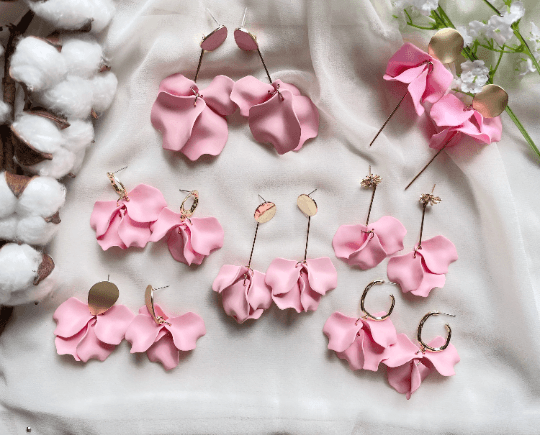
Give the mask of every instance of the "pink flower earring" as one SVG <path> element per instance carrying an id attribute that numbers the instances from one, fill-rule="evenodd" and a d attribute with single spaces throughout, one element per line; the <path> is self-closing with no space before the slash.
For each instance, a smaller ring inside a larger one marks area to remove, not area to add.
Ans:
<path id="1" fill-rule="evenodd" d="M 210 255 L 211 252 L 222 247 L 224 236 L 224 231 L 217 219 L 213 217 L 197 218 L 191 218 L 199 202 L 199 195 L 198 191 L 194 190 L 189 192 L 188 196 L 184 199 L 180 207 L 180 213 L 175 213 L 167 207 L 163 208 L 156 221 L 151 224 L 151 228 L 152 234 L 150 238 L 150 242 L 156 242 L 167 236 L 167 241 L 170 252 L 174 259 L 188 265 L 195 264 L 200 265 L 206 256 Z M 186 202 L 191 199 L 193 200 L 190 210 L 186 210 L 184 206 Z"/>
<path id="2" fill-rule="evenodd" d="M 88 294 L 88 304 L 85 304 L 74 297 L 70 298 L 59 306 L 52 317 L 58 323 L 55 332 L 55 345 L 59 355 L 72 355 L 76 361 L 86 362 L 90 359 L 96 359 L 103 361 L 112 353 L 115 348 L 124 338 L 126 330 L 135 316 L 125 305 L 114 305 L 120 295 L 117 285 L 107 281 L 94 284 Z"/>
<path id="3" fill-rule="evenodd" d="M 207 88 L 200 90 L 196 83 L 201 66 L 204 52 L 216 50 L 225 40 L 227 36 L 227 28 L 219 23 L 212 17 L 219 26 L 208 35 L 204 37 L 201 43 L 201 52 L 194 80 L 190 80 L 180 73 L 169 76 L 162 81 L 159 88 L 158 95 L 151 112 L 151 121 L 153 125 L 163 136 L 163 149 L 175 151 L 180 151 L 192 161 L 196 160 L 204 154 L 215 156 L 220 154 L 226 143 L 228 136 L 228 130 L 226 116 L 235 112 L 236 106 L 230 97 L 234 82 L 229 77 L 222 75 L 216 76 Z"/>
<path id="4" fill-rule="evenodd" d="M 212 287 L 213 291 L 221 294 L 223 307 L 227 315 L 233 317 L 238 323 L 242 323 L 248 319 L 257 319 L 262 315 L 263 311 L 271 306 L 272 298 L 272 294 L 271 290 L 265 282 L 265 274 L 251 268 L 251 263 L 258 230 L 260 224 L 270 221 L 274 216 L 276 212 L 276 207 L 274 203 L 268 202 L 261 197 L 264 202 L 258 206 L 255 212 L 254 217 L 257 223 L 249 261 L 247 266 L 223 265 L 213 283 Z"/>
<path id="5" fill-rule="evenodd" d="M 271 143 L 280 155 L 293 150 L 297 151 L 301 149 L 307 139 L 317 137 L 319 125 L 319 116 L 317 108 L 309 98 L 301 95 L 299 90 L 293 85 L 277 80 L 273 81 L 264 62 L 256 37 L 243 27 L 245 22 L 246 10 L 244 14 L 241 27 L 236 29 L 234 33 L 235 40 L 239 48 L 245 51 L 257 51 L 261 60 L 270 84 L 266 84 L 252 76 L 247 76 L 239 80 L 234 84 L 230 97 L 239 107 L 241 115 L 248 118 L 250 128 L 254 138 L 258 143 Z"/>
<path id="6" fill-rule="evenodd" d="M 94 205 L 90 220 L 90 225 L 96 232 L 97 240 L 102 249 L 106 250 L 113 246 L 117 246 L 123 249 L 134 246 L 141 248 L 145 247 L 151 236 L 150 224 L 157 220 L 160 213 L 167 205 L 163 196 L 158 189 L 141 183 L 128 193 L 125 187 L 114 174 L 126 168 L 113 172 L 108 172 L 107 175 L 113 187 L 120 197 L 115 201 L 97 201 Z"/>
<path id="7" fill-rule="evenodd" d="M 131 353 L 146 352 L 149 361 L 161 363 L 166 370 L 171 370 L 179 364 L 179 351 L 190 351 L 195 349 L 197 340 L 206 334 L 205 324 L 201 317 L 191 312 L 175 317 L 167 315 L 160 306 L 154 303 L 154 291 L 159 289 L 155 289 L 149 284 L 145 292 L 145 305 L 139 309 L 139 314 L 133 319 L 125 334 L 125 338 L 132 344 Z"/>
<path id="8" fill-rule="evenodd" d="M 309 194 L 303 194 L 298 197 L 297 202 L 298 207 L 308 218 L 305 252 L 303 261 L 288 260 L 281 258 L 275 258 L 267 269 L 265 282 L 272 290 L 272 298 L 278 307 L 283 310 L 289 308 L 295 309 L 297 313 L 311 311 L 315 311 L 318 307 L 321 297 L 325 295 L 327 291 L 335 289 L 337 285 L 337 272 L 329 257 L 324 257 L 313 259 L 307 259 L 307 252 L 311 217 L 317 213 L 318 209 L 317 204 L 310 196 L 314 191 Z"/>
<path id="9" fill-rule="evenodd" d="M 375 280 L 367 285 L 362 295 L 360 302 L 361 309 L 365 315 L 360 318 L 349 317 L 339 312 L 333 313 L 326 322 L 323 328 L 324 334 L 329 338 L 328 349 L 334 350 L 339 358 L 348 361 L 351 370 L 366 370 L 377 371 L 380 363 L 388 357 L 388 349 L 397 343 L 397 336 L 395 328 L 389 317 L 393 311 L 395 304 L 394 296 L 390 295 L 392 302 L 387 314 L 380 312 L 372 315 L 365 308 L 365 299 L 371 287 L 385 283 L 385 280 Z"/>
<path id="10" fill-rule="evenodd" d="M 344 260 L 350 265 L 358 266 L 362 270 L 370 269 L 381 263 L 387 257 L 403 249 L 403 241 L 407 231 L 400 221 L 390 216 L 384 216 L 374 223 L 369 225 L 369 220 L 377 185 L 381 183 L 382 179 L 379 175 L 372 174 L 370 165 L 368 176 L 361 180 L 361 186 L 367 188 L 373 188 L 371 199 L 365 226 L 361 224 L 353 225 L 343 225 L 338 228 L 332 242 L 336 256 Z"/>
<path id="11" fill-rule="evenodd" d="M 451 376 L 455 374 L 454 367 L 460 360 L 457 350 L 450 342 L 452 333 L 450 326 L 446 323 L 447 335 L 446 340 L 438 336 L 428 344 L 424 343 L 421 336 L 423 326 L 429 317 L 442 314 L 455 317 L 455 315 L 434 311 L 426 314 L 420 322 L 417 333 L 417 337 L 420 347 L 416 345 L 404 334 L 397 335 L 397 343 L 389 348 L 384 363 L 387 367 L 387 373 L 389 384 L 397 391 L 402 394 L 406 394 L 407 401 L 420 386 L 422 381 L 435 370 L 444 376 Z"/>
<path id="12" fill-rule="evenodd" d="M 425 213 L 428 205 L 432 206 L 440 202 L 441 198 L 433 195 L 434 186 L 431 193 L 421 195 L 420 199 L 423 209 L 419 241 L 412 252 L 391 258 L 388 264 L 387 273 L 389 279 L 398 283 L 404 293 L 409 292 L 417 296 L 427 297 L 432 289 L 444 287 L 445 282 L 445 275 L 450 264 L 458 259 L 457 251 L 453 243 L 443 236 L 437 236 L 425 241 L 422 240 Z"/>

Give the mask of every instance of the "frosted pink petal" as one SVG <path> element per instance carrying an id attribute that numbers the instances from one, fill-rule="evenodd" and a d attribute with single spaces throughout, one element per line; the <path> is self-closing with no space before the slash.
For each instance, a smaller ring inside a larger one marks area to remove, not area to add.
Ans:
<path id="1" fill-rule="evenodd" d="M 336 352 L 336 354 L 339 358 L 347 361 L 351 370 L 359 370 L 363 369 L 364 365 L 364 353 L 362 347 L 362 339 L 359 335 L 348 348 L 341 352 Z M 362 336 L 363 331 L 359 332 Z"/>
<path id="2" fill-rule="evenodd" d="M 162 194 L 158 189 L 148 185 L 140 184 L 128 193 L 129 201 L 124 201 L 124 204 L 128 211 L 130 218 L 138 222 L 152 222 L 157 220 L 161 212 L 167 205 L 166 201 Z"/>
<path id="3" fill-rule="evenodd" d="M 451 342 L 446 349 L 440 352 L 431 352 L 427 349 L 423 357 L 428 360 L 439 373 L 444 376 L 451 376 L 455 374 L 454 366 L 461 360 L 454 345 Z M 438 336 L 427 344 L 430 346 L 436 348 L 442 346 L 445 342 L 445 338 Z"/>
<path id="4" fill-rule="evenodd" d="M 172 335 L 174 344 L 178 350 L 185 351 L 189 351 L 195 349 L 197 340 L 206 334 L 206 330 L 204 322 L 202 318 L 196 314 L 191 312 L 190 312 L 178 317 L 169 317 L 167 321 L 172 324 L 166 327 Z"/>
<path id="5" fill-rule="evenodd" d="M 96 316 L 96 323 L 94 327 L 94 331 L 97 338 L 104 343 L 114 345 L 118 345 L 124 338 L 126 330 L 135 317 L 135 314 L 124 305 L 115 305 L 101 315 Z"/>
<path id="6" fill-rule="evenodd" d="M 238 278 L 248 271 L 246 267 L 231 265 L 223 265 L 213 283 L 212 288 L 215 291 L 219 293 L 221 292 L 235 282 Z"/>
<path id="7" fill-rule="evenodd" d="M 329 257 L 322 257 L 315 259 L 308 259 L 306 262 L 306 269 L 308 272 L 309 285 L 311 289 L 321 295 L 325 295 L 327 291 L 335 289 L 337 285 L 337 272 Z"/>
<path id="8" fill-rule="evenodd" d="M 246 76 L 235 82 L 229 98 L 237 104 L 240 110 L 240 114 L 245 117 L 248 117 L 251 107 L 262 103 L 269 99 L 269 91 L 273 92 L 274 89 L 272 85 L 264 83 L 252 76 Z"/>
<path id="9" fill-rule="evenodd" d="M 163 208 L 158 217 L 157 220 L 150 225 L 150 229 L 152 233 L 149 242 L 156 242 L 160 240 L 173 228 L 181 224 L 180 218 L 180 214 L 174 212 L 167 207 Z"/>
<path id="10" fill-rule="evenodd" d="M 77 298 L 71 297 L 59 306 L 54 312 L 53 317 L 57 324 L 54 334 L 65 338 L 74 336 L 82 330 L 94 316 L 90 313 L 88 305 L 78 300 Z"/>
<path id="11" fill-rule="evenodd" d="M 417 252 L 422 256 L 429 271 L 436 274 L 446 274 L 448 271 L 448 267 L 450 264 L 458 259 L 457 251 L 453 243 L 443 236 L 437 236 L 422 242 L 422 249 Z"/>
<path id="12" fill-rule="evenodd" d="M 82 339 L 77 347 L 77 354 L 81 361 L 86 362 L 90 359 L 95 359 L 103 361 L 113 352 L 116 346 L 101 342 L 96 336 L 94 328 L 95 323 L 89 322 L 88 329 L 86 336 Z"/>
<path id="13" fill-rule="evenodd" d="M 234 81 L 228 77 L 223 75 L 217 75 L 212 81 L 209 86 L 201 91 L 206 104 L 219 114 L 223 116 L 229 115 L 235 112 L 237 105 L 230 99 L 234 84 Z"/>
<path id="14" fill-rule="evenodd" d="M 96 231 L 96 237 L 100 237 L 106 233 L 110 225 L 112 219 L 115 214 L 120 208 L 122 206 L 118 206 L 116 201 L 96 201 L 90 218 L 90 224 L 92 228 Z"/>
<path id="15" fill-rule="evenodd" d="M 404 293 L 418 289 L 424 277 L 424 270 L 422 266 L 422 256 L 418 254 L 414 257 L 414 251 L 404 255 L 393 257 L 388 261 L 387 274 L 390 281 L 398 283 L 401 289 Z"/>
<path id="16" fill-rule="evenodd" d="M 432 106 L 430 113 L 431 117 L 437 126 L 441 127 L 452 126 L 460 126 L 472 117 L 475 110 L 466 110 L 465 104 L 453 94 L 447 94 Z"/>
<path id="17" fill-rule="evenodd" d="M 270 287 L 265 283 L 265 274 L 258 271 L 254 269 L 247 296 L 247 300 L 250 306 L 255 309 L 260 309 L 258 308 L 266 309 L 270 307 L 272 300 L 271 296 L 272 292 Z"/>
<path id="18" fill-rule="evenodd" d="M 159 88 L 159 92 L 165 92 L 177 96 L 189 96 L 193 95 L 191 88 L 193 88 L 198 92 L 198 88 L 195 82 L 179 73 L 168 76 L 162 80 Z"/>
<path id="19" fill-rule="evenodd" d="M 77 353 L 77 347 L 82 339 L 86 336 L 88 328 L 85 324 L 85 327 L 76 334 L 68 338 L 57 336 L 55 339 L 55 344 L 58 355 L 72 355 L 76 361 L 81 361 Z"/>
<path id="20" fill-rule="evenodd" d="M 97 238 L 98 243 L 104 251 L 116 245 L 122 249 L 126 249 L 127 247 L 120 237 L 118 233 L 119 228 L 123 221 L 122 210 L 114 215 L 110 223 L 108 230 L 101 236 Z"/>
<path id="21" fill-rule="evenodd" d="M 405 43 L 400 48 L 389 60 L 386 71 L 386 75 L 393 78 L 412 68 L 418 67 L 425 62 L 434 60 L 429 54 L 421 50 L 417 47 L 410 43 Z M 384 77 L 387 81 L 388 78 Z"/>
<path id="22" fill-rule="evenodd" d="M 441 288 L 444 286 L 446 278 L 444 274 L 439 275 L 433 274 L 427 270 L 423 263 L 424 274 L 423 279 L 420 285 L 417 290 L 412 290 L 411 293 L 417 296 L 426 297 L 429 295 L 430 291 L 436 288 Z"/>
<path id="23" fill-rule="evenodd" d="M 339 312 L 334 312 L 326 321 L 323 327 L 323 332 L 328 338 L 328 348 L 337 352 L 343 352 L 353 343 L 356 338 L 357 334 L 363 327 L 363 323 L 355 318 L 349 317 Z"/>
<path id="24" fill-rule="evenodd" d="M 369 331 L 372 340 L 379 345 L 385 348 L 390 346 L 396 344 L 397 340 L 397 335 L 396 330 L 390 318 L 380 321 L 371 320 L 370 318 L 361 319 Z M 375 316 L 380 317 L 387 314 L 383 312 L 375 313 Z"/>
<path id="25" fill-rule="evenodd" d="M 179 351 L 175 346 L 172 337 L 170 333 L 166 333 L 146 351 L 148 359 L 153 362 L 160 362 L 166 370 L 170 370 L 176 367 L 179 362 Z"/>
<path id="26" fill-rule="evenodd" d="M 228 135 L 228 131 L 227 122 L 225 118 L 207 107 L 204 109 L 195 122 L 191 136 L 184 146 L 180 151 L 186 155 L 190 160 L 194 161 L 205 154 L 215 156 L 221 153 L 227 141 Z"/>
<path id="27" fill-rule="evenodd" d="M 232 285 L 221 291 L 223 308 L 226 314 L 234 318 L 239 324 L 250 318 L 258 318 L 262 313 L 262 309 L 258 317 L 250 317 L 253 313 L 247 301 L 244 288 L 243 283 L 240 281 Z M 246 281 L 246 286 L 248 285 L 248 281 Z"/>
<path id="28" fill-rule="evenodd" d="M 361 336 L 361 340 L 362 350 L 364 361 L 363 368 L 364 370 L 377 371 L 380 363 L 386 358 L 387 349 L 383 347 L 374 341 L 371 335 L 369 330 L 363 329 Z"/>
<path id="29" fill-rule="evenodd" d="M 407 336 L 406 334 L 398 334 L 396 343 L 394 345 L 387 347 L 388 351 L 385 358 L 384 364 L 390 367 L 396 367 L 401 366 L 406 363 L 416 358 L 420 358 L 421 354 L 417 353 L 419 349 Z"/>
<path id="30" fill-rule="evenodd" d="M 303 311 L 314 311 L 318 308 L 322 295 L 311 288 L 309 284 L 308 278 L 305 273 L 301 273 L 300 278 L 298 284 L 300 291 L 300 300 Z"/>
<path id="31" fill-rule="evenodd" d="M 435 103 L 444 96 L 450 87 L 453 81 L 453 74 L 439 61 L 437 59 L 431 58 L 433 66 L 430 74 L 427 75 L 426 89 L 423 97 L 423 101 L 431 103 Z"/>
<path id="32" fill-rule="evenodd" d="M 301 127 L 301 136 L 298 144 L 294 151 L 299 151 L 308 139 L 314 138 L 318 135 L 319 123 L 319 111 L 309 97 L 297 95 L 293 99 L 293 109 Z"/>
<path id="33" fill-rule="evenodd" d="M 298 280 L 301 268 L 296 261 L 279 258 L 275 258 L 268 267 L 265 279 L 266 283 L 272 290 L 272 295 L 274 296 L 283 295 L 291 292 Z"/>
<path id="34" fill-rule="evenodd" d="M 205 256 L 195 253 L 191 245 L 190 229 L 184 223 L 171 231 L 167 241 L 169 250 L 175 260 L 189 265 L 194 264 L 201 264 Z"/>
<path id="35" fill-rule="evenodd" d="M 191 218 L 187 224 L 190 229 L 191 237 L 191 246 L 195 252 L 204 256 L 208 256 L 213 251 L 222 247 L 224 238 L 224 232 L 222 227 L 217 219 L 213 217 L 208 217 L 204 218 Z"/>
<path id="36" fill-rule="evenodd" d="M 369 225 L 368 228 L 374 230 L 377 237 L 387 256 L 392 255 L 404 248 L 403 241 L 407 231 L 401 222 L 396 218 L 389 216 L 383 216 L 377 221 Z"/>
<path id="37" fill-rule="evenodd" d="M 122 242 L 127 247 L 135 247 L 144 248 L 149 240 L 151 234 L 149 222 L 138 222 L 133 220 L 126 214 L 120 223 L 117 230 L 118 235 Z"/>
<path id="38" fill-rule="evenodd" d="M 408 91 L 411 97 L 416 111 L 419 116 L 423 114 L 425 110 L 421 103 L 423 102 L 423 97 L 426 91 L 426 86 L 427 78 L 429 74 L 429 68 L 426 67 L 420 75 L 410 83 L 408 87 Z"/>
<path id="39" fill-rule="evenodd" d="M 133 320 L 128 327 L 125 333 L 125 339 L 132 344 L 131 353 L 140 352 L 145 352 L 155 341 L 158 334 L 163 327 L 162 325 L 158 325 L 149 314 L 147 308 L 142 306 L 140 312 Z M 144 314 L 140 314 L 142 310 Z"/>
<path id="40" fill-rule="evenodd" d="M 300 96 L 301 94 L 300 90 L 294 85 L 292 84 L 283 82 L 279 79 L 278 79 L 273 82 L 273 86 L 275 86 L 279 85 L 279 89 L 282 90 L 288 90 L 294 96 Z"/>
<path id="41" fill-rule="evenodd" d="M 368 227 L 361 225 L 341 225 L 333 238 L 333 245 L 336 256 L 344 259 L 350 265 L 358 266 L 361 270 L 366 270 L 374 267 L 383 261 L 387 256 L 386 252 L 381 244 L 377 234 L 365 232 L 369 231 Z"/>

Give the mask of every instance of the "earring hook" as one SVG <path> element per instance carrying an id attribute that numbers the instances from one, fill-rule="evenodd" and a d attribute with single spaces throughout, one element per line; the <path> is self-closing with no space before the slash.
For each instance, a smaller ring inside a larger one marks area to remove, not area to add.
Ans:
<path id="1" fill-rule="evenodd" d="M 221 22 L 220 24 L 209 9 L 210 8 L 206 7 L 205 8 L 208 13 L 218 26 L 222 25 L 221 24 Z"/>
<path id="2" fill-rule="evenodd" d="M 117 178 L 115 174 L 127 168 L 127 166 L 113 172 L 107 172 L 107 177 L 108 177 L 111 184 L 114 189 L 120 197 L 117 201 L 118 202 L 122 200 L 127 201 L 129 201 L 129 197 L 127 195 L 127 191 L 125 187 L 121 181 Z"/>
<path id="3" fill-rule="evenodd" d="M 240 27 L 244 27 L 246 19 L 247 9 L 249 8 L 245 7 L 243 15 L 242 22 Z"/>
<path id="4" fill-rule="evenodd" d="M 199 192 L 196 190 L 192 190 L 194 191 L 189 191 L 189 193 L 184 199 L 181 204 L 180 210 L 181 218 L 182 221 L 192 216 L 194 212 L 198 205 L 199 199 Z M 190 198 L 193 197 L 193 202 L 191 208 L 188 210 L 184 209 L 184 205 L 189 198 Z M 178 190 L 186 192 L 185 190 L 180 189 Z"/>
<path id="5" fill-rule="evenodd" d="M 423 341 L 421 336 L 423 327 L 428 318 L 432 316 L 440 315 L 444 315 L 452 317 L 457 317 L 453 314 L 445 313 L 437 311 L 429 312 L 422 318 L 419 324 L 417 332 L 417 339 L 420 345 L 422 353 L 424 353 L 426 349 L 432 352 L 440 352 L 446 349 L 450 343 L 452 332 L 451 328 L 449 324 L 445 324 L 447 331 L 447 335 L 446 339 L 445 344 L 440 347 L 436 348 L 432 347 L 428 345 Z"/>
<path id="6" fill-rule="evenodd" d="M 366 315 L 364 316 L 372 320 L 378 321 L 382 321 L 389 317 L 392 313 L 394 309 L 395 303 L 395 299 L 394 295 L 390 294 L 391 301 L 391 305 L 388 311 L 385 315 L 379 317 L 371 314 L 365 309 L 365 300 L 368 293 L 371 288 L 375 285 L 381 285 L 387 281 L 384 280 L 374 280 L 368 284 L 365 288 L 360 301 L 360 306 L 362 311 Z M 396 285 L 396 283 L 388 282 L 391 284 Z"/>
<path id="7" fill-rule="evenodd" d="M 169 287 L 168 285 L 163 287 L 161 287 L 154 289 L 152 285 L 148 285 L 145 292 L 145 304 L 149 312 L 153 319 L 158 325 L 165 324 L 172 325 L 164 319 L 162 316 L 156 315 L 154 304 L 154 298 L 153 293 L 157 290 Z"/>

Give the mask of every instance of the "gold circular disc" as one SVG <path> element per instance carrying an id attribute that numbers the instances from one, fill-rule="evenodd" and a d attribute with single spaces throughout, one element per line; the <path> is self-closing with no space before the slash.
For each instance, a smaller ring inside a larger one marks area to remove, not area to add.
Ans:
<path id="1" fill-rule="evenodd" d="M 119 290 L 116 285 L 108 281 L 103 281 L 93 285 L 89 291 L 88 298 L 88 304 L 91 315 L 99 315 L 104 313 L 114 305 L 119 296 Z"/>
<path id="2" fill-rule="evenodd" d="M 305 215 L 310 217 L 315 215 L 317 213 L 318 209 L 317 205 L 314 199 L 305 194 L 303 194 L 299 196 L 297 200 L 297 204 L 299 208 Z"/>
<path id="3" fill-rule="evenodd" d="M 507 107 L 509 98 L 507 93 L 504 89 L 497 85 L 489 84 L 483 87 L 482 91 L 474 96 L 472 104 L 473 108 L 481 114 L 485 118 L 493 118 L 499 116 Z"/>
<path id="4" fill-rule="evenodd" d="M 258 207 L 255 212 L 254 216 L 255 220 L 259 223 L 265 223 L 271 220 L 275 215 L 277 210 L 275 204 L 271 202 L 265 202 Z"/>
<path id="5" fill-rule="evenodd" d="M 458 31 L 450 28 L 446 28 L 438 31 L 431 39 L 428 48 L 429 54 L 445 64 L 453 62 L 459 57 L 464 47 L 464 39 Z"/>

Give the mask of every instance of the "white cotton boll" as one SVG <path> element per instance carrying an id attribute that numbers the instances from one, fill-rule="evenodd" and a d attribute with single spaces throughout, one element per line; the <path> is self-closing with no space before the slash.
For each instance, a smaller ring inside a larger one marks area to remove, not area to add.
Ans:
<path id="1" fill-rule="evenodd" d="M 57 152 L 53 154 L 53 160 L 45 160 L 28 168 L 31 172 L 44 176 L 59 179 L 71 173 L 75 160 L 75 154 L 69 151 L 64 148 L 60 148 Z"/>
<path id="2" fill-rule="evenodd" d="M 55 47 L 44 41 L 34 37 L 28 37 L 21 40 L 18 44 L 14 53 L 11 58 L 10 69 L 10 73 L 15 80 L 25 83 L 31 91 L 41 91 L 57 83 L 63 79 L 67 72 L 65 62 L 61 55 Z"/>
<path id="3" fill-rule="evenodd" d="M 85 155 L 86 154 L 85 149 L 82 149 L 75 154 L 75 161 L 72 169 L 71 174 L 76 175 L 78 174 L 81 168 L 84 161 Z"/>
<path id="4" fill-rule="evenodd" d="M 88 121 L 73 119 L 74 120 L 69 119 L 70 127 L 69 127 L 61 131 L 64 138 L 64 147 L 72 152 L 77 153 L 81 150 L 83 150 L 91 144 L 94 139 L 94 130 L 92 122 Z"/>
<path id="5" fill-rule="evenodd" d="M 18 220 L 16 215 L 12 215 L 7 217 L 0 220 L 0 240 L 7 240 L 12 241 L 16 240 Z"/>
<path id="6" fill-rule="evenodd" d="M 7 184 L 5 176 L 5 172 L 1 172 L 0 175 L 0 218 L 3 218 L 12 214 L 15 212 L 17 204 L 17 199 Z"/>
<path id="7" fill-rule="evenodd" d="M 94 93 L 92 103 L 92 107 L 96 112 L 100 113 L 109 108 L 114 98 L 116 91 L 118 82 L 116 77 L 111 71 L 97 74 L 93 80 L 93 85 Z"/>
<path id="8" fill-rule="evenodd" d="M 67 67 L 68 74 L 79 76 L 85 78 L 90 78 L 97 73 L 100 68 L 102 62 L 103 54 L 101 46 L 92 37 L 88 36 L 83 38 L 79 37 L 64 38 L 62 42 L 62 50 L 61 55 L 65 60 Z"/>
<path id="9" fill-rule="evenodd" d="M 26 289 L 31 286 L 33 286 L 33 282 L 37 274 L 37 271 L 42 261 L 42 254 L 38 252 L 28 245 L 20 245 L 13 243 L 9 243 L 0 248 L 0 304 L 5 304 L 10 298 L 10 294 L 13 292 Z"/>
<path id="10" fill-rule="evenodd" d="M 46 279 L 45 279 L 36 286 L 32 285 L 25 289 L 13 292 L 10 294 L 10 298 L 5 303 L 4 305 L 13 306 L 42 301 L 46 297 L 55 289 L 58 279 L 58 270 L 55 268 Z"/>
<path id="11" fill-rule="evenodd" d="M 53 153 L 59 150 L 63 141 L 63 137 L 55 123 L 41 116 L 26 114 L 22 114 L 13 124 L 13 128 L 18 132 L 20 136 L 35 148 L 45 153 Z"/>
<path id="12" fill-rule="evenodd" d="M 17 213 L 22 216 L 37 215 L 43 217 L 49 217 L 53 215 L 65 204 L 66 187 L 54 179 L 49 177 L 36 177 L 30 181 L 19 199 L 17 206 Z"/>
<path id="13" fill-rule="evenodd" d="M 40 216 L 28 216 L 30 217 L 25 217 L 19 220 L 16 226 L 16 240 L 32 245 L 45 245 L 50 241 L 57 231 L 60 226 L 57 224 L 46 222 L 44 218 Z"/>
<path id="14" fill-rule="evenodd" d="M 8 123 L 9 120 L 10 122 L 11 116 L 12 106 L 2 101 L 0 101 L 0 125 Z"/>
<path id="15" fill-rule="evenodd" d="M 94 20 L 92 23 L 92 32 L 97 33 L 102 31 L 106 27 L 107 27 L 111 20 L 114 15 L 116 9 L 114 4 L 112 0 L 90 0 L 92 11 L 92 16 Z"/>
<path id="16" fill-rule="evenodd" d="M 83 79 L 75 76 L 69 76 L 63 81 L 39 95 L 39 101 L 48 108 L 55 112 L 62 114 L 69 118 L 79 118 L 83 119 L 89 117 L 92 109 L 93 87 L 92 81 Z"/>

